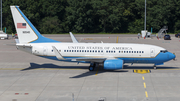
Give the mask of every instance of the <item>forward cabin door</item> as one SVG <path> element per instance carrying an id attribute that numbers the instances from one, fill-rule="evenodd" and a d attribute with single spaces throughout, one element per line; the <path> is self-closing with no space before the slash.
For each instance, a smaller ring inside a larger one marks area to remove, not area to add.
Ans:
<path id="1" fill-rule="evenodd" d="M 155 56 L 155 50 L 156 49 L 152 48 L 150 50 L 150 56 L 153 57 Z"/>

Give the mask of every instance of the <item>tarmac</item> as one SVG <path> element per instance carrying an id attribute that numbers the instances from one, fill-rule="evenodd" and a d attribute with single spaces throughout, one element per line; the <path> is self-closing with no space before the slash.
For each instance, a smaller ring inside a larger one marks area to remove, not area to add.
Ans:
<path id="1" fill-rule="evenodd" d="M 156 70 L 153 69 L 153 64 L 125 64 L 125 68 L 122 70 L 104 70 L 101 68 L 96 68 L 96 70 L 91 73 L 88 69 L 89 64 L 81 64 L 73 63 L 50 60 L 39 57 L 33 55 L 16 49 L 15 43 L 14 39 L 4 40 L 0 40 L 0 101 L 179 101 L 180 97 L 180 45 L 180 39 L 173 36 L 175 35 L 171 35 L 172 40 L 168 40 L 158 39 L 156 37 L 144 39 L 142 38 L 137 39 L 137 35 L 106 34 L 106 35 L 101 34 L 99 35 L 94 34 L 90 35 L 75 35 L 75 36 L 79 42 L 89 42 L 100 43 L 101 41 L 104 43 L 131 43 L 150 44 L 160 46 L 166 49 L 170 52 L 175 53 L 177 59 L 164 63 L 164 65 L 158 66 Z M 44 35 L 44 36 L 58 41 L 65 42 L 71 42 L 71 37 L 67 34 L 68 35 Z M 139 73 L 133 72 L 137 70 L 148 70 L 150 73 Z"/>

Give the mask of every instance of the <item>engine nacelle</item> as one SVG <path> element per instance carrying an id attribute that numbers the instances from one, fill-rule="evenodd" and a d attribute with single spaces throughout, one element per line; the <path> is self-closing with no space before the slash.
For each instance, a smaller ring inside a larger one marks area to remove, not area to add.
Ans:
<path id="1" fill-rule="evenodd" d="M 104 63 L 104 69 L 114 70 L 115 69 L 123 69 L 123 60 L 117 59 L 112 59 L 110 60 L 105 60 Z"/>

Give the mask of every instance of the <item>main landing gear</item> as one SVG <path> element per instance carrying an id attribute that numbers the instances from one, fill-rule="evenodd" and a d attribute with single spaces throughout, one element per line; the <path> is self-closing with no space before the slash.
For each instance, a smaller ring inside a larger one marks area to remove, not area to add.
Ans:
<path id="1" fill-rule="evenodd" d="M 94 70 L 96 66 L 96 64 L 95 63 L 91 63 L 89 67 L 89 71 L 94 71 Z"/>

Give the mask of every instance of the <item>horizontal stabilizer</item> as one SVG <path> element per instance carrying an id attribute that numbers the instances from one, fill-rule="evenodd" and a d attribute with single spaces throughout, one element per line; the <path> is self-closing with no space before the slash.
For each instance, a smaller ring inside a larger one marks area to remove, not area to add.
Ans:
<path id="1" fill-rule="evenodd" d="M 79 43 L 72 33 L 73 32 L 69 32 L 72 40 L 74 44 L 75 43 Z"/>
<path id="2" fill-rule="evenodd" d="M 57 59 L 61 60 L 65 60 L 58 50 L 57 50 L 55 46 L 52 46 L 54 52 L 57 58 Z"/>
<path id="3" fill-rule="evenodd" d="M 16 46 L 23 47 L 33 47 L 29 44 L 16 44 Z"/>

